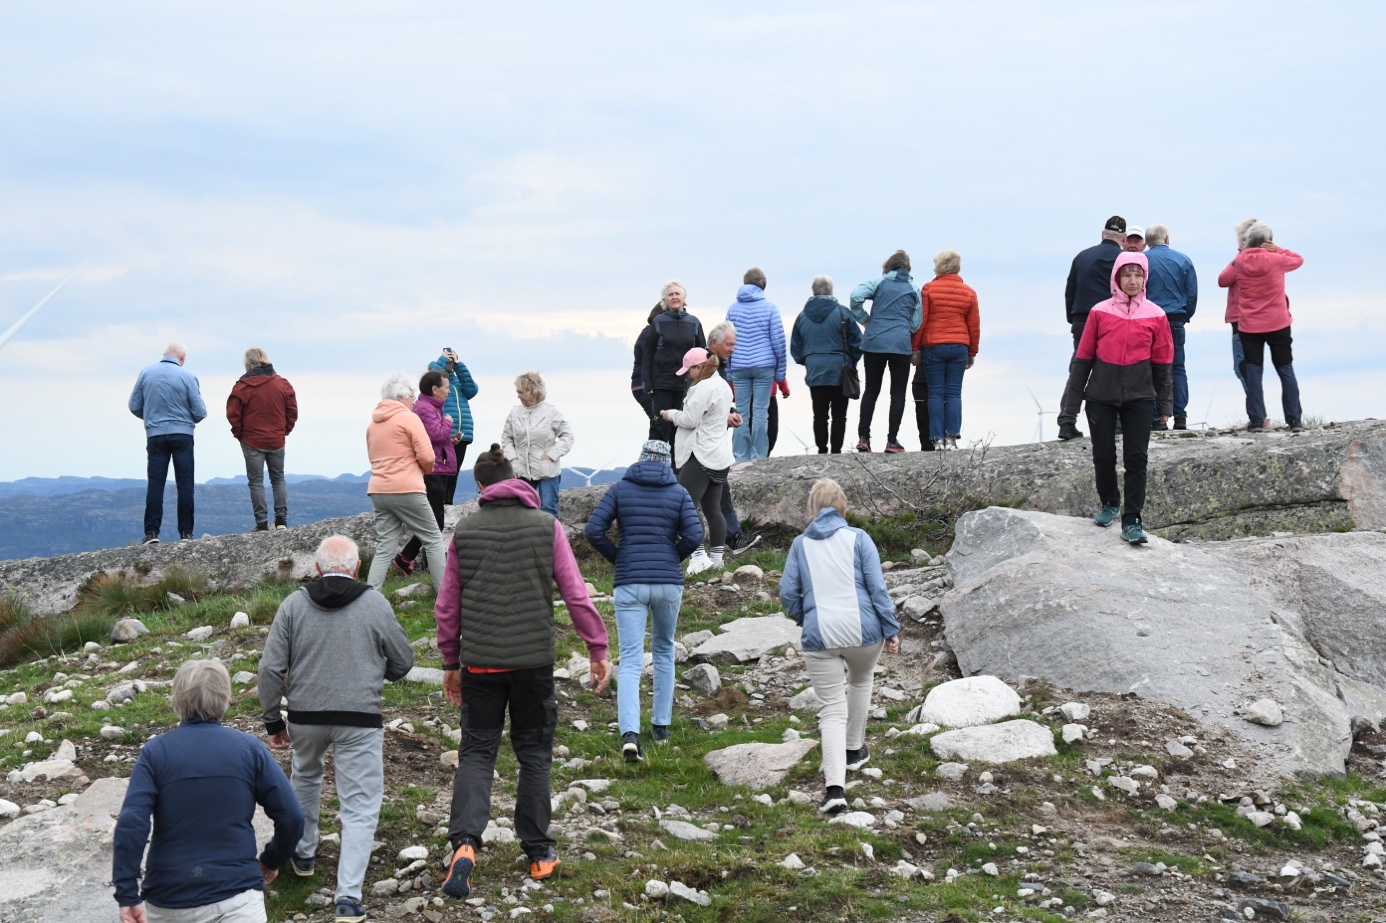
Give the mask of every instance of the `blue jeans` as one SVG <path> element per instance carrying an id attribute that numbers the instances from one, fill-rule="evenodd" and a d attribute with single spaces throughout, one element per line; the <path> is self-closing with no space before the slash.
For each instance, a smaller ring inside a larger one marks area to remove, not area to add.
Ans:
<path id="1" fill-rule="evenodd" d="M 1237 324 L 1232 323 L 1231 330 L 1233 366 L 1234 372 L 1245 394 L 1247 390 L 1247 384 L 1242 365 L 1245 360 L 1245 354 L 1240 337 Z"/>
<path id="2" fill-rule="evenodd" d="M 647 616 L 651 621 L 650 646 L 654 670 L 652 724 L 667 725 L 671 724 L 674 687 L 674 637 L 683 591 L 680 584 L 628 584 L 615 587 L 613 598 L 620 655 L 617 692 L 619 733 L 640 732 L 640 690 Z"/>
<path id="3" fill-rule="evenodd" d="M 1246 379 L 1246 406 L 1249 422 L 1260 428 L 1266 415 L 1263 387 L 1263 370 L 1265 348 L 1269 347 L 1272 363 L 1280 379 L 1282 395 L 1282 406 L 1285 422 L 1290 425 L 1299 424 L 1301 419 L 1300 393 L 1293 365 L 1291 328 L 1287 327 L 1277 331 L 1256 334 L 1240 333 L 1245 358 L 1241 368 Z"/>
<path id="4" fill-rule="evenodd" d="M 942 441 L 945 436 L 958 436 L 961 431 L 961 387 L 968 360 L 968 346 L 964 344 L 940 344 L 925 347 L 922 356 L 928 393 L 930 439 L 937 443 Z"/>
<path id="5" fill-rule="evenodd" d="M 1175 417 L 1186 417 L 1189 396 L 1188 387 L 1188 379 L 1185 365 L 1186 319 L 1182 312 L 1169 317 L 1174 349 L 1172 372 L 1172 385 L 1173 413 Z"/>
<path id="6" fill-rule="evenodd" d="M 733 448 L 735 460 L 739 462 L 768 457 L 769 453 L 768 409 L 775 380 L 775 370 L 773 366 L 730 370 L 729 378 L 735 394 L 736 410 L 743 417 L 744 423 L 733 431 Z"/>
<path id="7" fill-rule="evenodd" d="M 173 464 L 177 489 L 177 516 L 179 536 L 192 534 L 194 521 L 194 437 L 188 434 L 168 434 L 147 437 L 148 481 L 144 521 L 145 536 L 159 534 L 162 522 L 164 494 L 169 463 Z"/>
<path id="8" fill-rule="evenodd" d="M 558 507 L 559 487 L 562 475 L 549 478 L 535 479 L 521 478 L 527 483 L 534 487 L 538 493 L 540 501 L 540 508 L 554 516 L 558 517 Z"/>

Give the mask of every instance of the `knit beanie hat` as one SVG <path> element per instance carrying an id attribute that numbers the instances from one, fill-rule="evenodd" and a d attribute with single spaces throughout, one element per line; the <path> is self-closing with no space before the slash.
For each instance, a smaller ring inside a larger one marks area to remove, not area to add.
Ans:
<path id="1" fill-rule="evenodd" d="M 643 444 L 639 461 L 655 461 L 667 465 L 672 465 L 672 459 L 671 448 L 667 442 L 660 440 L 649 440 Z"/>

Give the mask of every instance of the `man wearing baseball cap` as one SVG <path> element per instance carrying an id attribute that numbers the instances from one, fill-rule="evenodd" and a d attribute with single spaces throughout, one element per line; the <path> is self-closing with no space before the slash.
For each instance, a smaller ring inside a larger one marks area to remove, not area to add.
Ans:
<path id="1" fill-rule="evenodd" d="M 1075 353 L 1090 311 L 1094 305 L 1111 297 L 1111 274 L 1117 257 L 1122 251 L 1127 233 L 1127 225 L 1124 218 L 1113 215 L 1105 223 L 1099 244 L 1081 251 L 1073 259 L 1065 291 L 1066 317 L 1071 329 Z M 1081 403 L 1081 394 L 1074 401 L 1068 393 L 1066 386 L 1060 407 L 1075 408 L 1073 413 L 1061 412 L 1058 418 L 1060 440 L 1082 438 L 1084 434 L 1076 428 L 1076 411 Z"/>
<path id="2" fill-rule="evenodd" d="M 1126 236 L 1122 244 L 1122 249 L 1127 252 L 1134 252 L 1139 253 L 1144 251 L 1146 247 L 1146 240 L 1144 231 L 1140 226 L 1134 225 L 1129 225 L 1127 229 Z"/>

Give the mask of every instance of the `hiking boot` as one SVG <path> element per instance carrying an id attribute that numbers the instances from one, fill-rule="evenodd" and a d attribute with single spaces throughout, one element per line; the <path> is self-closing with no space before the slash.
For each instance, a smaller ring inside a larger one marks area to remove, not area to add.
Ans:
<path id="1" fill-rule="evenodd" d="M 651 724 L 651 734 L 652 738 L 656 744 L 667 744 L 671 737 L 671 731 L 668 725 Z"/>
<path id="2" fill-rule="evenodd" d="M 1166 431 L 1168 427 L 1167 423 L 1161 423 L 1158 418 L 1152 421 L 1152 432 L 1159 432 Z"/>
<path id="3" fill-rule="evenodd" d="M 415 569 L 415 563 L 410 559 L 406 558 L 399 552 L 392 560 L 392 565 L 406 576 L 411 576 Z"/>
<path id="4" fill-rule="evenodd" d="M 1116 506 L 1104 505 L 1100 512 L 1094 516 L 1094 523 L 1098 526 L 1105 528 L 1111 525 L 1120 515 L 1120 508 Z"/>
<path id="5" fill-rule="evenodd" d="M 367 919 L 367 913 L 358 900 L 347 897 L 337 898 L 335 905 L 335 923 L 361 923 Z"/>
<path id="6" fill-rule="evenodd" d="M 549 847 L 543 855 L 530 857 L 529 872 L 531 880 L 540 881 L 550 877 L 555 873 L 557 866 L 561 864 L 561 860 L 553 847 Z"/>
<path id="7" fill-rule="evenodd" d="M 1259 421 L 1254 419 L 1250 419 L 1246 428 L 1249 433 L 1259 433 L 1265 430 L 1264 421 Z"/>
<path id="8" fill-rule="evenodd" d="M 1149 539 L 1139 523 L 1131 523 L 1123 527 L 1121 535 L 1122 539 L 1130 544 L 1146 544 Z"/>
<path id="9" fill-rule="evenodd" d="M 855 750 L 848 750 L 846 753 L 846 769 L 849 771 L 856 771 L 866 765 L 870 757 L 867 746 L 864 743 L 863 746 Z"/>
<path id="10" fill-rule="evenodd" d="M 179 541 L 190 541 L 194 540 L 194 535 L 190 530 L 185 532 L 180 532 L 180 536 Z"/>
<path id="11" fill-rule="evenodd" d="M 725 552 L 732 556 L 737 556 L 749 550 L 761 541 L 761 536 L 756 534 L 749 537 L 749 539 L 744 532 L 737 534 L 734 541 L 729 539 L 728 543 L 725 547 Z"/>
<path id="12" fill-rule="evenodd" d="M 470 893 L 470 874 L 475 866 L 475 848 L 469 843 L 464 842 L 456 848 L 452 857 L 447 876 L 441 886 L 444 893 L 455 898 L 466 898 Z"/>
<path id="13" fill-rule="evenodd" d="M 1076 425 L 1071 423 L 1067 423 L 1060 426 L 1057 438 L 1062 441 L 1083 438 L 1085 433 L 1077 429 Z"/>
<path id="14" fill-rule="evenodd" d="M 899 444 L 896 440 L 888 440 L 886 447 L 884 451 L 888 454 L 900 454 L 906 451 L 903 446 Z"/>
<path id="15" fill-rule="evenodd" d="M 623 742 L 622 753 L 624 760 L 629 763 L 635 763 L 643 760 L 643 751 L 639 742 L 639 734 L 635 731 L 623 733 L 622 738 Z"/>
<path id="16" fill-rule="evenodd" d="M 868 439 L 860 439 L 855 448 L 856 451 L 868 453 L 872 451 Z"/>
<path id="17" fill-rule="evenodd" d="M 835 814 L 846 809 L 848 805 L 843 788 L 839 786 L 828 786 L 825 791 L 825 795 L 818 808 L 819 814 Z"/>
<path id="18" fill-rule="evenodd" d="M 148 532 L 144 538 L 142 544 L 147 545 L 152 545 L 161 543 L 157 532 Z"/>
<path id="19" fill-rule="evenodd" d="M 285 518 L 276 517 L 274 528 L 277 531 L 288 531 L 287 523 Z"/>
<path id="20" fill-rule="evenodd" d="M 1173 430 L 1178 431 L 1187 431 L 1187 417 L 1183 415 L 1178 415 L 1174 417 L 1173 426 Z"/>
<path id="21" fill-rule="evenodd" d="M 270 531 L 270 525 L 266 522 L 257 522 L 252 532 L 266 532 Z"/>
<path id="22" fill-rule="evenodd" d="M 291 867 L 294 874 L 300 877 L 308 877 L 313 875 L 315 871 L 315 857 L 301 858 L 297 856 L 292 856 L 290 863 Z"/>
<path id="23" fill-rule="evenodd" d="M 1293 433 L 1297 433 L 1304 432 L 1305 428 L 1300 420 L 1290 421 L 1289 430 Z"/>

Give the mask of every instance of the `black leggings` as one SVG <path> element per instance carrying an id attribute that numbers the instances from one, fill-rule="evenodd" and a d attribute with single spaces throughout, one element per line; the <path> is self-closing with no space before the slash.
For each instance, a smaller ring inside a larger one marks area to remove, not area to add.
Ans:
<path id="1" fill-rule="evenodd" d="M 1121 507 L 1121 498 L 1116 469 L 1117 454 L 1116 445 L 1117 427 L 1122 429 L 1122 450 L 1126 494 L 1122 520 L 1123 526 L 1140 522 L 1146 496 L 1148 448 L 1156 406 L 1154 400 L 1133 401 L 1118 405 L 1089 400 L 1085 406 L 1090 429 L 1097 491 L 1104 506 Z"/>
<path id="2" fill-rule="evenodd" d="M 726 522 L 721 510 L 722 496 L 726 485 L 724 480 L 720 482 L 712 481 L 707 471 L 695 456 L 690 456 L 679 472 L 678 481 L 687 490 L 696 506 L 700 509 L 707 525 L 708 544 L 712 549 L 726 546 Z"/>
<path id="3" fill-rule="evenodd" d="M 444 506 L 453 504 L 458 475 L 436 475 L 430 474 L 424 476 L 426 496 L 441 532 L 444 522 Z M 409 561 L 415 560 L 422 546 L 422 542 L 417 536 L 413 536 L 400 553 L 400 557 Z M 459 472 L 461 470 L 467 447 L 471 443 L 461 442 L 455 445 Z"/>
<path id="4" fill-rule="evenodd" d="M 848 398 L 843 395 L 840 383 L 835 385 L 810 386 L 813 414 L 813 430 L 817 449 L 820 454 L 828 454 L 830 445 L 832 454 L 840 454 L 845 436 Z"/>
<path id="5" fill-rule="evenodd" d="M 889 442 L 898 442 L 898 434 L 903 416 L 906 392 L 909 382 L 910 354 L 868 353 L 864 354 L 865 381 L 861 402 L 859 424 L 859 439 L 869 442 L 872 418 L 877 400 L 881 390 L 886 367 L 890 372 L 890 400 L 888 438 Z"/>
<path id="6" fill-rule="evenodd" d="M 928 389 L 924 371 L 924 363 L 921 357 L 913 378 L 911 388 L 915 406 L 917 427 L 923 451 L 930 451 L 935 448 L 929 434 L 930 425 L 928 403 Z"/>

